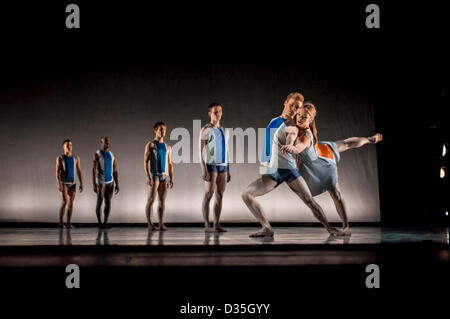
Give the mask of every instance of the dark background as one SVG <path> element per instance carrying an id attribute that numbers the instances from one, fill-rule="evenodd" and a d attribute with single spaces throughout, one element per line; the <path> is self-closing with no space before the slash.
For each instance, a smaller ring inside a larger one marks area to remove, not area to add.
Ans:
<path id="1" fill-rule="evenodd" d="M 376 130 L 384 134 L 385 140 L 377 148 L 381 211 L 381 221 L 386 224 L 427 223 L 433 221 L 443 221 L 443 213 L 448 207 L 448 182 L 439 180 L 440 155 L 443 143 L 449 140 L 445 112 L 448 108 L 448 50 L 445 44 L 449 27 L 443 3 L 433 2 L 420 6 L 407 2 L 376 2 L 381 8 L 381 29 L 365 29 L 365 2 L 349 1 L 342 3 L 293 3 L 281 1 L 274 3 L 221 1 L 190 3 L 165 2 L 161 4 L 121 3 L 76 1 L 81 9 L 81 30 L 67 30 L 64 25 L 66 2 L 24 3 L 3 6 L 1 12 L 2 65 L 1 90 L 10 90 L 48 79 L 59 79 L 69 75 L 73 79 L 94 73 L 112 70 L 140 70 L 143 64 L 149 67 L 196 68 L 245 66 L 250 69 L 300 67 L 307 78 L 325 78 L 343 89 L 350 87 L 373 97 Z"/>

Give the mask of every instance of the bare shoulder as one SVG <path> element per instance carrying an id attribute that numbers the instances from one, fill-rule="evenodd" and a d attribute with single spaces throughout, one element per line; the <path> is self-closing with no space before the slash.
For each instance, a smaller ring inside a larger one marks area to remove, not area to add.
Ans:
<path id="1" fill-rule="evenodd" d="M 95 152 L 93 156 L 94 161 L 95 160 L 98 160 L 99 158 L 99 156 L 97 152 Z"/>
<path id="2" fill-rule="evenodd" d="M 151 141 L 147 142 L 147 143 L 145 147 L 146 150 L 149 150 L 155 147 L 154 143 Z"/>

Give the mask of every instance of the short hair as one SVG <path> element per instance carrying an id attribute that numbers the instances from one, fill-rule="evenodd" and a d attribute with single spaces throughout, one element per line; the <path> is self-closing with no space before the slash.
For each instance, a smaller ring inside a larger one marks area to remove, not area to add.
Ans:
<path id="1" fill-rule="evenodd" d="M 286 101 L 290 100 L 288 99 L 301 100 L 299 101 L 304 102 L 304 98 L 302 94 L 297 92 L 292 92 L 291 94 L 290 92 L 286 98 Z"/>
<path id="2" fill-rule="evenodd" d="M 65 139 L 62 143 L 63 146 L 65 143 L 72 142 L 70 139 Z"/>
<path id="3" fill-rule="evenodd" d="M 221 104 L 217 102 L 212 102 L 208 107 L 208 112 L 212 111 L 213 108 L 217 106 L 221 106 Z"/>
<path id="4" fill-rule="evenodd" d="M 153 127 L 153 128 L 155 131 L 158 127 L 164 125 L 162 126 L 166 126 L 166 124 L 164 122 L 160 121 L 159 121 L 155 123 Z"/>
<path id="5" fill-rule="evenodd" d="M 109 136 L 102 136 L 100 139 L 100 141 L 105 140 L 106 142 L 106 139 L 109 139 Z"/>

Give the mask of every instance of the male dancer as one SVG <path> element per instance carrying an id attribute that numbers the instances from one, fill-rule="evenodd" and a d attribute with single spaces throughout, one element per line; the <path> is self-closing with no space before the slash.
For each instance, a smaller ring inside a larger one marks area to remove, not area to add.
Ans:
<path id="1" fill-rule="evenodd" d="M 269 222 L 264 214 L 261 206 L 254 198 L 263 195 L 271 191 L 285 181 L 293 192 L 294 191 L 312 211 L 315 217 L 320 221 L 330 234 L 339 235 L 343 233 L 330 226 L 324 214 L 322 209 L 313 198 L 306 183 L 297 170 L 296 162 L 295 158 L 292 154 L 279 152 L 283 145 L 293 145 L 296 139 L 298 132 L 294 118 L 296 114 L 303 105 L 304 97 L 299 93 L 295 92 L 289 94 L 284 103 L 284 108 L 282 114 L 278 117 L 271 120 L 266 130 L 266 137 L 261 162 L 262 165 L 261 170 L 262 176 L 258 179 L 250 184 L 242 194 L 242 199 L 253 214 L 262 225 L 262 229 L 249 237 L 272 237 L 274 233 Z"/>
<path id="2" fill-rule="evenodd" d="M 146 213 L 149 230 L 157 230 L 151 220 L 153 207 L 153 203 L 156 197 L 156 193 L 158 193 L 158 208 L 159 230 L 167 230 L 163 220 L 165 205 L 165 201 L 168 188 L 172 188 L 174 183 L 173 174 L 173 167 L 171 159 L 171 153 L 172 147 L 163 142 L 166 132 L 166 125 L 162 122 L 157 122 L 154 126 L 155 137 L 153 141 L 148 142 L 145 147 L 144 158 L 144 166 L 147 177 L 147 183 L 149 187 L 148 196 L 146 207 Z"/>
<path id="3" fill-rule="evenodd" d="M 110 138 L 106 136 L 100 138 L 101 145 L 101 149 L 96 151 L 93 157 L 93 169 L 92 173 L 93 179 L 94 191 L 97 195 L 96 213 L 98 224 L 100 229 L 107 229 L 112 228 L 107 224 L 111 207 L 111 201 L 113 194 L 113 190 L 116 194 L 120 191 L 118 176 L 117 157 L 109 150 L 110 142 Z M 104 222 L 101 221 L 101 207 L 104 199 L 105 203 L 104 210 Z"/>
<path id="4" fill-rule="evenodd" d="M 205 232 L 226 232 L 226 230 L 220 226 L 219 220 L 221 215 L 223 195 L 225 191 L 226 185 L 231 179 L 229 167 L 227 159 L 227 139 L 223 130 L 220 125 L 220 121 L 222 117 L 222 106 L 216 102 L 212 102 L 208 108 L 208 114 L 210 118 L 210 122 L 203 126 L 200 132 L 199 149 L 199 156 L 202 172 L 202 178 L 204 181 L 204 195 L 202 203 L 202 209 L 205 228 Z M 214 217 L 213 228 L 210 227 L 209 214 L 209 205 L 213 194 L 215 194 Z"/>
<path id="5" fill-rule="evenodd" d="M 72 140 L 67 139 L 62 142 L 63 154 L 56 158 L 56 177 L 58 188 L 62 201 L 59 212 L 59 228 L 66 228 L 63 222 L 64 213 L 67 208 L 67 228 L 74 228 L 71 224 L 71 220 L 73 209 L 73 204 L 76 193 L 75 170 L 77 173 L 80 184 L 79 189 L 81 193 L 83 190 L 83 182 L 80 159 L 78 156 L 72 154 Z"/>

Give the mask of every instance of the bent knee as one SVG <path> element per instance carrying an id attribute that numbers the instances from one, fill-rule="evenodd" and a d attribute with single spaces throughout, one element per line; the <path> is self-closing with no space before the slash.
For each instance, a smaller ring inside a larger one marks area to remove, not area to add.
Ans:
<path id="1" fill-rule="evenodd" d="M 244 191 L 243 193 L 242 191 L 241 197 L 244 202 L 248 202 L 249 201 L 254 197 L 252 193 L 249 191 Z"/>

